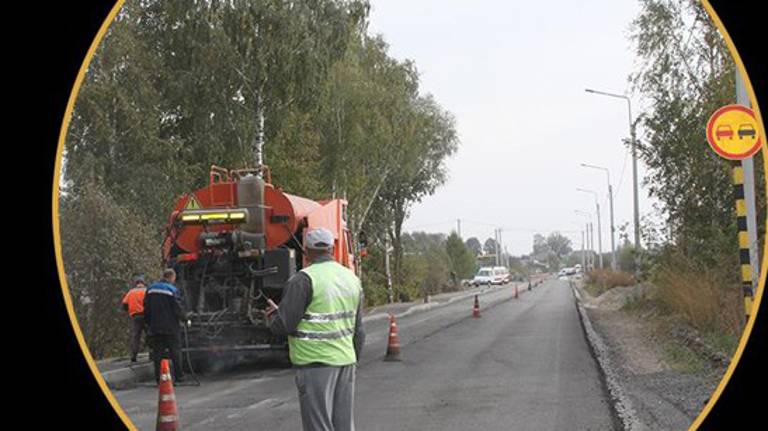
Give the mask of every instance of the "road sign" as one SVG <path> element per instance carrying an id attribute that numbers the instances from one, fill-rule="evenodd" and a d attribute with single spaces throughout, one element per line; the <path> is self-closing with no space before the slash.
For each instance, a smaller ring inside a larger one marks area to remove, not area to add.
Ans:
<path id="1" fill-rule="evenodd" d="M 752 156 L 762 147 L 762 139 L 759 135 L 758 123 L 752 110 L 742 105 L 731 104 L 720 108 L 710 118 L 707 125 L 707 139 L 713 150 L 722 157 L 732 160 L 742 160 Z"/>

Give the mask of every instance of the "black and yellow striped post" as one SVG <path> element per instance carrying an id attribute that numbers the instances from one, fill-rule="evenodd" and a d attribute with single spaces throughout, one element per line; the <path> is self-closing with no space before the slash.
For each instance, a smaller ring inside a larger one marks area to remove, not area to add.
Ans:
<path id="1" fill-rule="evenodd" d="M 734 190 L 736 201 L 736 207 L 738 234 L 738 239 L 740 251 L 740 266 L 746 318 L 748 320 L 752 311 L 753 295 L 753 274 L 750 253 L 750 244 L 747 226 L 747 211 L 744 192 L 744 174 L 742 166 L 740 162 L 734 162 L 733 169 L 733 178 Z"/>

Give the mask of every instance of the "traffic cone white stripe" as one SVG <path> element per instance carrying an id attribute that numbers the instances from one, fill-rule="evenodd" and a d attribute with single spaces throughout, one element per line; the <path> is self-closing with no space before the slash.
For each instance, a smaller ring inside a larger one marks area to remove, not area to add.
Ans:
<path id="1" fill-rule="evenodd" d="M 175 394 L 164 394 L 160 396 L 161 401 L 175 401 Z"/>
<path id="2" fill-rule="evenodd" d="M 167 381 L 171 379 L 170 375 L 168 374 L 161 374 L 160 376 L 160 380 L 163 381 Z"/>
<path id="3" fill-rule="evenodd" d="M 176 415 L 164 415 L 166 416 L 161 416 L 160 415 L 159 420 L 161 423 L 176 422 L 178 418 L 177 417 Z"/>

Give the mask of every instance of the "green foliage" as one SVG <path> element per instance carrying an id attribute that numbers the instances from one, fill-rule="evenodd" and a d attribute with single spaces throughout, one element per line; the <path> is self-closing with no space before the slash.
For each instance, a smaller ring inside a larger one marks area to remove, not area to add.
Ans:
<path id="1" fill-rule="evenodd" d="M 546 237 L 538 233 L 534 235 L 533 249 L 532 256 L 538 261 L 546 262 L 550 271 L 556 271 L 562 263 L 566 261 L 572 251 L 571 244 L 571 240 L 564 236 L 558 232 L 552 232 Z"/>
<path id="2" fill-rule="evenodd" d="M 668 221 L 664 231 L 671 231 L 673 244 L 683 253 L 709 265 L 719 266 L 723 255 L 737 253 L 733 187 L 731 181 L 731 164 L 718 156 L 709 148 L 704 131 L 709 116 L 719 107 L 735 102 L 734 64 L 724 41 L 698 1 L 644 0 L 641 4 L 641 13 L 633 22 L 633 38 L 642 65 L 631 78 L 635 87 L 650 103 L 649 109 L 641 115 L 640 124 L 645 131 L 645 139 L 639 139 L 638 153 L 650 172 L 645 180 L 651 195 L 663 202 L 663 219 Z M 757 161 L 756 175 L 758 215 L 763 220 L 765 211 L 764 175 L 761 162 Z M 643 241 L 654 243 L 654 239 L 646 236 Z"/>
<path id="3" fill-rule="evenodd" d="M 483 250 L 482 246 L 479 240 L 475 237 L 471 237 L 466 240 L 465 244 L 466 246 L 473 254 L 476 257 L 482 254 Z"/>
<path id="4" fill-rule="evenodd" d="M 453 232 L 448 237 L 446 241 L 446 251 L 450 264 L 450 270 L 455 275 L 456 283 L 463 279 L 471 278 L 475 272 L 476 268 L 475 256 L 466 246 L 457 233 Z"/>
<path id="5" fill-rule="evenodd" d="M 177 196 L 206 185 L 211 164 L 232 168 L 254 167 L 256 142 L 263 131 L 265 163 L 272 167 L 274 183 L 291 193 L 318 200 L 338 196 L 349 200 L 348 224 L 355 238 L 364 228 L 372 242 L 363 272 L 368 303 L 383 302 L 383 259 L 379 249 L 387 237 L 393 246 L 394 283 L 402 295 L 416 297 L 423 291 L 441 289 L 450 272 L 444 242 L 414 262 L 404 262 L 401 230 L 411 205 L 431 193 L 446 180 L 445 159 L 456 151 L 458 141 L 453 117 L 429 95 L 419 92 L 419 78 L 414 62 L 393 59 L 383 38 L 367 34 L 369 3 L 365 0 L 321 0 L 306 2 L 285 2 L 277 0 L 193 1 L 128 0 L 116 18 L 90 64 L 77 100 L 66 139 L 63 184 L 69 208 L 78 208 L 90 199 L 92 184 L 98 183 L 98 198 L 130 213 L 121 219 L 138 221 L 130 226 L 106 217 L 104 229 L 125 229 L 148 262 L 159 265 L 160 237 Z M 70 251 L 64 254 L 68 274 L 83 274 L 94 263 L 79 258 Z M 106 278 L 96 276 L 72 280 L 73 289 L 96 290 Z M 70 212 L 70 222 L 61 224 L 65 244 L 75 240 L 79 228 Z M 113 259 L 102 261 L 102 274 L 128 271 Z M 97 250 L 97 244 L 76 244 L 84 250 Z M 129 232 L 140 224 L 142 234 Z M 105 301 L 90 309 L 109 307 Z"/>
<path id="6" fill-rule="evenodd" d="M 485 254 L 490 255 L 496 255 L 497 251 L 498 244 L 496 240 L 492 238 L 487 238 L 483 245 L 483 250 Z"/>
<path id="7" fill-rule="evenodd" d="M 76 104 L 67 140 L 67 177 L 75 194 L 86 178 L 102 177 L 109 193 L 121 204 L 129 205 L 157 225 L 164 223 L 176 196 L 204 185 L 211 164 L 233 167 L 255 166 L 253 145 L 257 135 L 259 114 L 265 115 L 266 159 L 273 165 L 282 186 L 314 198 L 322 192 L 310 179 L 317 178 L 319 142 L 318 125 L 310 121 L 319 101 L 316 95 L 324 84 L 330 67 L 342 58 L 351 37 L 363 20 L 366 3 L 330 1 L 290 3 L 263 0 L 254 2 L 190 2 L 128 1 L 116 18 L 91 63 Z"/>
<path id="8" fill-rule="evenodd" d="M 509 264 L 510 272 L 515 275 L 519 279 L 524 280 L 529 278 L 531 273 L 531 269 L 525 265 L 521 258 L 517 257 L 510 257 Z"/>
<path id="9" fill-rule="evenodd" d="M 743 309 L 739 277 L 740 272 L 735 211 L 735 197 L 731 180 L 732 164 L 713 153 L 706 141 L 705 129 L 709 116 L 721 106 L 735 102 L 735 66 L 725 43 L 699 1 L 642 0 L 639 14 L 633 23 L 632 36 L 640 61 L 638 69 L 629 79 L 648 105 L 637 121 L 643 132 L 638 141 L 639 154 L 649 173 L 644 181 L 651 194 L 661 202 L 655 221 L 644 217 L 642 231 L 646 249 L 641 251 L 642 274 L 648 274 L 655 287 L 652 301 L 669 315 L 704 332 L 733 336 L 740 332 Z M 762 157 L 754 157 L 759 245 L 763 243 L 765 219 L 764 167 Z M 626 241 L 619 251 L 620 266 L 625 270 L 630 268 L 634 250 Z M 680 361 L 687 362 L 685 352 L 672 352 Z"/>
<path id="10" fill-rule="evenodd" d="M 145 274 L 148 280 L 159 277 L 160 242 L 157 234 L 149 227 L 145 220 L 131 209 L 118 204 L 107 194 L 106 189 L 100 182 L 83 184 L 78 200 L 63 196 L 61 202 L 60 215 L 62 250 L 67 281 L 78 320 L 91 353 L 97 358 L 111 355 L 127 353 L 131 326 L 127 315 L 120 307 L 122 297 L 136 274 Z"/>

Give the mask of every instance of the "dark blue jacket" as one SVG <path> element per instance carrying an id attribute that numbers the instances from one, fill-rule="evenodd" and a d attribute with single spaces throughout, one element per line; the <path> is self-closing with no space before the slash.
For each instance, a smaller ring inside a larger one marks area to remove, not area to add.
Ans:
<path id="1" fill-rule="evenodd" d="M 180 329 L 180 322 L 184 322 L 185 316 L 181 304 L 181 300 L 179 290 L 164 279 L 153 284 L 147 289 L 144 301 L 144 317 L 147 330 L 149 335 L 175 335 L 179 333 Z"/>

